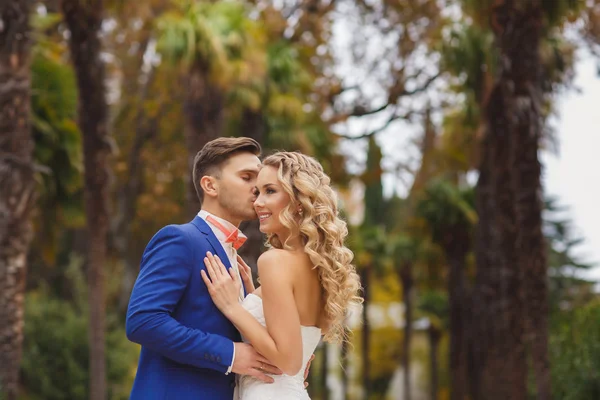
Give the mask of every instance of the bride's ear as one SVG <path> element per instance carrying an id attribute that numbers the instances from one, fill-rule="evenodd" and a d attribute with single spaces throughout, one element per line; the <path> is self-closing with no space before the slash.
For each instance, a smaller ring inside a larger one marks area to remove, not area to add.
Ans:
<path id="1" fill-rule="evenodd" d="M 207 175 L 204 175 L 200 180 L 200 185 L 202 188 L 204 192 L 205 196 L 214 197 L 218 196 L 218 183 L 215 177 Z"/>

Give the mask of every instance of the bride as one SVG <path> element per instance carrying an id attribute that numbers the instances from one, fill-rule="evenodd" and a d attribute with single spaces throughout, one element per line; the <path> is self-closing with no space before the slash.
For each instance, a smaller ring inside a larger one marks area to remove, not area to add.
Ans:
<path id="1" fill-rule="evenodd" d="M 204 260 L 207 272 L 200 271 L 215 304 L 241 333 L 244 339 L 282 371 L 283 375 L 273 377 L 275 382 L 268 385 L 250 376 L 241 376 L 239 384 L 239 400 L 309 400 L 304 385 L 304 369 L 322 337 L 331 343 L 346 340 L 343 322 L 349 307 L 362 301 L 358 294 L 360 287 L 359 279 L 351 262 L 354 254 L 342 242 L 347 235 L 347 226 L 338 216 L 335 192 L 331 188 L 329 178 L 315 159 L 296 152 L 280 152 L 266 158 L 257 179 L 255 209 L 260 221 L 260 231 L 267 235 L 269 249 L 257 259 L 261 286 L 255 289 L 249 276 L 243 278 L 248 295 L 240 304 L 238 296 L 242 284 L 233 270 L 227 271 L 217 256 L 208 253 Z M 246 265 L 242 265 L 241 272 L 250 271 Z"/>

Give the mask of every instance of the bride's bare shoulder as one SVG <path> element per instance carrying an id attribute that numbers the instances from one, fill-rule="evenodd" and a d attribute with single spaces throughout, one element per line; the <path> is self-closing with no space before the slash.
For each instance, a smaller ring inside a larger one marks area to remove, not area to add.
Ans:
<path id="1" fill-rule="evenodd" d="M 257 265 L 259 272 L 270 272 L 276 270 L 278 274 L 283 274 L 285 275 L 293 273 L 291 268 L 279 268 L 288 265 L 292 265 L 296 256 L 293 252 L 282 249 L 270 249 L 265 252 L 258 258 Z"/>
<path id="2" fill-rule="evenodd" d="M 260 255 L 257 261 L 258 266 L 262 265 L 264 266 L 278 263 L 290 258 L 290 252 L 286 250 L 273 248 L 268 250 Z"/>

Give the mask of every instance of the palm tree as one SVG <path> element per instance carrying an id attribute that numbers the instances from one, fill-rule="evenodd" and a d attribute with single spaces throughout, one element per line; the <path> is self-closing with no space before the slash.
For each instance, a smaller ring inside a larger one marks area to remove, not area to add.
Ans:
<path id="1" fill-rule="evenodd" d="M 450 309 L 450 369 L 452 377 L 451 399 L 462 400 L 466 398 L 469 390 L 468 379 L 469 342 L 467 331 L 469 326 L 470 292 L 466 279 L 466 257 L 472 247 L 471 243 L 472 229 L 477 219 L 473 204 L 473 193 L 470 188 L 461 190 L 444 180 L 434 180 L 428 184 L 424 191 L 423 196 L 416 207 L 416 215 L 420 217 L 427 222 L 433 242 L 437 243 L 444 250 L 449 267 L 448 290 Z"/>
<path id="2" fill-rule="evenodd" d="M 368 313 L 371 297 L 371 289 L 373 274 L 382 271 L 385 262 L 387 258 L 386 253 L 386 246 L 387 242 L 385 233 L 381 226 L 370 226 L 365 224 L 352 233 L 352 249 L 355 254 L 356 264 L 363 290 L 362 321 L 361 346 L 363 399 L 367 400 L 371 390 L 370 369 L 370 342 L 371 328 Z"/>
<path id="3" fill-rule="evenodd" d="M 355 256 L 363 290 L 363 297 L 362 320 L 363 324 L 362 335 L 362 368 L 363 392 L 364 398 L 368 399 L 371 385 L 369 373 L 370 369 L 370 325 L 368 315 L 368 309 L 370 302 L 370 295 L 372 276 L 374 272 L 382 271 L 386 256 L 386 244 L 383 190 L 382 185 L 382 169 L 381 165 L 382 153 L 374 138 L 370 136 L 368 144 L 367 165 L 361 179 L 365 186 L 365 198 L 364 205 L 365 213 L 363 223 L 356 233 L 355 238 Z"/>
<path id="4" fill-rule="evenodd" d="M 557 86 L 567 81 L 572 49 L 559 36 L 568 15 L 572 16 L 583 3 L 566 0 L 547 2 L 536 0 L 524 2 L 510 1 L 467 0 L 464 9 L 484 38 L 491 32 L 494 42 L 485 46 L 472 45 L 471 49 L 488 49 L 487 64 L 462 62 L 468 66 L 468 75 L 473 77 L 467 88 L 473 94 L 487 130 L 483 130 L 477 192 L 477 207 L 480 218 L 477 239 L 477 277 L 474 306 L 476 333 L 482 340 L 475 344 L 481 351 L 477 351 L 476 372 L 482 376 L 473 380 L 480 383 L 474 398 L 524 398 L 526 391 L 526 344 L 530 350 L 539 400 L 550 397 L 550 384 L 547 342 L 548 288 L 542 277 L 546 276 L 546 248 L 541 230 L 540 167 L 538 153 L 543 133 L 543 123 L 551 107 L 551 96 Z M 478 85 L 482 70 L 493 76 L 492 85 Z M 481 54 L 473 51 L 464 54 Z"/>
<path id="5" fill-rule="evenodd" d="M 448 305 L 447 295 L 434 291 L 429 291 L 424 293 L 420 296 L 418 308 L 420 314 L 426 316 L 429 322 L 428 329 L 428 336 L 430 347 L 430 390 L 431 400 L 437 400 L 439 391 L 439 369 L 438 356 L 439 343 L 445 330 L 447 325 Z"/>
<path id="6" fill-rule="evenodd" d="M 0 4 L 0 88 L 0 185 L 3 189 L 0 193 L 0 246 L 0 351 L 0 391 L 4 392 L 7 400 L 17 399 L 19 368 L 22 353 L 23 331 L 23 306 L 28 249 L 32 236 L 30 216 L 35 199 L 35 186 L 33 156 L 34 144 L 30 128 L 30 53 L 29 2 L 25 0 L 8 0 Z"/>
<path id="7" fill-rule="evenodd" d="M 92 0 L 83 2 L 79 0 L 62 0 L 62 10 L 69 32 L 69 49 L 74 66 L 79 94 L 79 127 L 83 135 L 84 175 L 84 198 L 88 239 L 87 267 L 88 275 L 90 316 L 89 329 L 90 357 L 90 400 L 104 400 L 106 396 L 105 327 L 104 269 L 107 250 L 107 237 L 109 226 L 108 197 L 109 191 L 109 156 L 111 152 L 111 144 L 108 129 L 108 108 L 106 100 L 105 79 L 105 68 L 100 56 L 102 46 L 99 35 L 103 18 L 104 5 L 102 0 Z"/>
<path id="8" fill-rule="evenodd" d="M 538 391 L 538 399 L 550 399 L 550 377 L 548 353 L 548 308 L 546 250 L 542 232 L 541 201 L 541 165 L 538 158 L 539 146 L 542 130 L 542 117 L 538 102 L 542 100 L 541 81 L 541 65 L 539 52 L 543 23 L 543 10 L 540 0 L 518 5 L 506 2 L 494 10 L 493 18 L 498 22 L 492 25 L 501 60 L 505 61 L 500 67 L 498 79 L 493 90 L 487 113 L 491 134 L 499 138 L 503 143 L 495 148 L 502 148 L 503 152 L 494 171 L 497 178 L 497 187 L 507 188 L 505 184 L 512 186 L 498 206 L 502 215 L 513 218 L 504 240 L 514 241 L 509 250 L 515 251 L 513 273 L 517 276 L 522 275 L 522 286 L 517 288 L 517 294 L 527 294 L 527 301 L 520 300 L 526 311 L 525 330 L 531 338 L 529 342 Z M 513 394 L 515 399 L 523 398 L 526 392 Z M 522 365 L 514 371 L 519 374 Z M 518 26 L 517 30 L 508 26 Z M 515 268 L 523 272 L 515 272 Z M 520 353 L 525 351 L 516 349 Z"/>
<path id="9" fill-rule="evenodd" d="M 183 0 L 177 3 L 177 9 L 167 14 L 159 20 L 158 26 L 160 33 L 158 48 L 161 53 L 184 68 L 186 97 L 184 103 L 184 133 L 188 150 L 188 171 L 191 172 L 195 155 L 206 142 L 223 135 L 223 121 L 225 106 L 229 88 L 233 85 L 241 84 L 264 74 L 263 34 L 258 23 L 247 16 L 247 10 L 243 3 L 230 1 L 212 3 L 196 2 Z M 191 216 L 196 213 L 199 205 L 193 182 L 190 177 L 187 186 L 188 211 Z"/>
<path id="10" fill-rule="evenodd" d="M 541 105 L 544 101 L 544 84 L 555 78 L 545 68 L 540 50 L 544 43 L 544 37 L 549 26 L 558 25 L 570 10 L 578 7 L 578 3 L 566 0 L 548 3 L 538 0 L 523 3 L 508 1 L 497 1 L 492 9 L 491 26 L 499 56 L 497 79 L 487 106 L 486 118 L 489 126 L 490 141 L 494 141 L 495 161 L 491 176 L 496 195 L 500 221 L 508 221 L 499 242 L 501 251 L 514 251 L 514 257 L 506 264 L 518 283 L 512 289 L 524 299 L 518 300 L 513 306 L 523 305 L 526 337 L 520 341 L 526 341 L 531 350 L 531 357 L 537 390 L 537 399 L 551 399 L 550 373 L 548 353 L 548 297 L 546 243 L 542 232 L 541 165 L 538 157 L 544 128 L 543 123 L 545 115 Z M 522 377 L 515 375 L 524 373 L 523 361 L 519 359 L 519 365 L 510 371 L 517 383 L 520 392 L 510 395 L 516 399 L 524 398 L 525 390 Z M 523 343 L 515 343 L 517 354 L 524 354 Z"/>
<path id="11" fill-rule="evenodd" d="M 402 300 L 405 310 L 405 321 L 402 350 L 403 379 L 403 399 L 409 400 L 412 398 L 411 379 L 411 363 L 410 350 L 413 330 L 414 310 L 413 300 L 414 296 L 415 276 L 414 267 L 418 259 L 419 244 L 414 236 L 410 236 L 406 234 L 396 234 L 390 238 L 389 242 L 391 247 L 390 252 L 392 255 L 392 262 L 399 281 L 402 288 Z"/>

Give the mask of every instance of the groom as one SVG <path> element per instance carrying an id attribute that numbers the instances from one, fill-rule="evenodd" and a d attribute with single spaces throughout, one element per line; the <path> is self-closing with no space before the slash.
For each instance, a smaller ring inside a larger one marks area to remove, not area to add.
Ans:
<path id="1" fill-rule="evenodd" d="M 208 251 L 218 255 L 228 268 L 232 267 L 238 272 L 237 249 L 246 238 L 237 228 L 241 221 L 256 219 L 253 207 L 255 183 L 260 164 L 260 145 L 253 139 L 242 137 L 238 138 L 218 138 L 205 145 L 194 159 L 193 180 L 202 207 L 200 212 L 189 224 L 164 226 L 149 242 L 142 257 L 140 272 L 131 295 L 126 322 L 127 337 L 142 346 L 138 368 L 130 399 L 135 400 L 171 399 L 178 400 L 229 400 L 233 399 L 235 382 L 234 374 L 250 375 L 271 384 L 274 380 L 265 374 L 280 374 L 279 370 L 247 344 L 243 343 L 237 330 L 214 305 L 200 274 L 204 266 L 203 259 Z"/>

